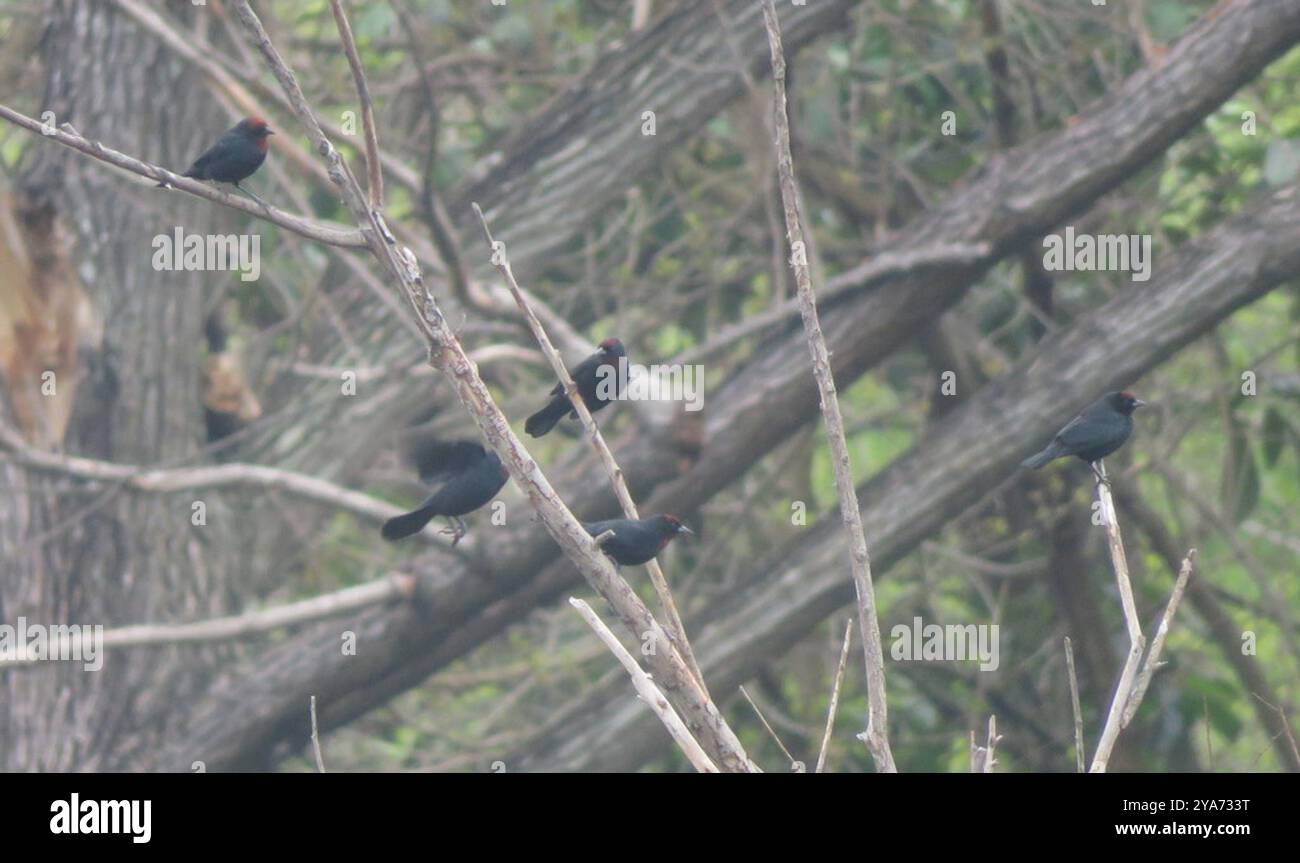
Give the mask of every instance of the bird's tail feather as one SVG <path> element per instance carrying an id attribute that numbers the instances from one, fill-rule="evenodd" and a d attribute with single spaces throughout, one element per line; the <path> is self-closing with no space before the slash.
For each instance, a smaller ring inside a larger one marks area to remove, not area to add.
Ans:
<path id="1" fill-rule="evenodd" d="M 1023 467 L 1036 470 L 1042 467 L 1057 457 L 1057 454 L 1051 446 L 1025 460 L 1021 463 Z"/>
<path id="2" fill-rule="evenodd" d="M 540 437 L 552 430 L 571 408 L 567 400 L 558 396 L 543 408 L 526 419 L 525 428 L 526 433 L 533 437 Z"/>
<path id="3" fill-rule="evenodd" d="M 421 508 L 393 518 L 384 523 L 381 530 L 383 538 L 390 541 L 402 539 L 415 534 L 422 530 L 425 526 L 437 513 L 430 508 Z"/>

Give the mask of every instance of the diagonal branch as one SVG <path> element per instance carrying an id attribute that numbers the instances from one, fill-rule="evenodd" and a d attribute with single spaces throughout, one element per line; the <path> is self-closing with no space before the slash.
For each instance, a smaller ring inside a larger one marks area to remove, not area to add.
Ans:
<path id="1" fill-rule="evenodd" d="M 598 454 L 612 484 L 625 517 L 633 520 L 641 518 L 626 483 L 625 477 L 573 381 L 562 358 L 550 340 L 515 278 L 503 241 L 494 240 L 487 222 L 478 204 L 474 203 L 473 208 L 480 221 L 496 266 L 503 277 L 539 345 L 563 386 L 565 393 Z M 704 687 L 704 678 L 697 665 L 674 599 L 657 560 L 652 558 L 646 566 L 667 618 L 669 635 L 699 684 Z"/>
<path id="2" fill-rule="evenodd" d="M 661 720 L 674 740 L 687 758 L 698 771 L 704 773 L 715 773 L 719 771 L 691 734 L 651 678 L 640 666 L 586 602 L 576 598 L 570 598 L 569 602 L 579 613 L 599 638 L 614 655 L 628 673 L 639 696 Z"/>
<path id="3" fill-rule="evenodd" d="M 142 161 L 105 146 L 100 142 L 84 138 L 67 124 L 60 128 L 49 127 L 4 105 L 0 105 L 0 117 L 15 125 L 46 137 L 85 155 L 126 171 L 155 181 L 166 182 L 177 189 L 269 221 L 305 238 L 328 245 L 362 249 L 368 244 L 360 231 L 342 226 L 314 221 L 295 216 L 270 205 L 256 204 L 244 197 L 227 192 L 204 182 L 180 176 L 160 167 Z"/>
<path id="4" fill-rule="evenodd" d="M 405 247 L 399 249 L 378 208 L 370 207 L 358 183 L 320 127 L 292 71 L 285 64 L 247 0 L 237 0 L 234 10 L 278 81 L 318 153 L 325 159 L 330 177 L 339 187 L 345 204 L 365 230 L 370 249 L 412 307 L 418 326 L 428 342 L 430 364 L 447 375 L 460 401 L 473 418 L 487 443 L 499 454 L 516 484 L 522 489 L 547 530 L 589 583 L 611 604 L 638 640 L 646 636 L 662 647 L 647 656 L 647 662 L 696 737 L 723 771 L 752 772 L 758 769 L 653 616 L 568 509 L 510 426 L 426 287 L 415 255 Z"/>

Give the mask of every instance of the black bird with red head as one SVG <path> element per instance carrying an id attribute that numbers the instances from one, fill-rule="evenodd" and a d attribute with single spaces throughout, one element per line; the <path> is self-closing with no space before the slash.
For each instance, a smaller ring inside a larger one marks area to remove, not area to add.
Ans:
<path id="1" fill-rule="evenodd" d="M 674 515 L 664 514 L 638 520 L 622 519 L 612 519 L 582 524 L 591 536 L 598 537 L 611 530 L 613 534 L 601 544 L 602 550 L 620 565 L 639 565 L 647 562 L 679 535 L 694 533 Z"/>
<path id="2" fill-rule="evenodd" d="M 183 175 L 190 178 L 228 183 L 238 187 L 240 182 L 250 176 L 260 168 L 266 157 L 268 149 L 268 137 L 274 134 L 265 120 L 259 117 L 249 117 L 242 120 L 219 139 L 215 144 L 196 159 Z M 165 187 L 165 182 L 158 185 Z"/>
<path id="3" fill-rule="evenodd" d="M 570 372 L 579 393 L 590 412 L 594 414 L 622 396 L 627 385 L 626 350 L 618 338 L 607 338 L 600 343 L 596 352 L 584 360 Z M 552 398 L 547 405 L 526 420 L 525 430 L 530 436 L 540 437 L 548 433 L 567 414 L 571 419 L 578 416 L 560 383 L 549 392 Z"/>

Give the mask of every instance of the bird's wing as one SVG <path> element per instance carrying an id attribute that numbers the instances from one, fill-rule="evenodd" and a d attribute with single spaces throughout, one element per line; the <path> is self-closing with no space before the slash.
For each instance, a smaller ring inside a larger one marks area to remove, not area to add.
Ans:
<path id="1" fill-rule="evenodd" d="M 210 148 L 197 158 L 191 167 L 190 171 L 204 172 L 210 164 L 225 157 L 234 145 L 231 132 L 224 135 Z"/>
<path id="2" fill-rule="evenodd" d="M 571 369 L 570 375 L 576 383 L 580 385 L 583 380 L 587 378 L 594 379 L 596 370 L 602 361 L 602 354 L 596 353 L 586 358 L 575 367 Z"/>
<path id="3" fill-rule="evenodd" d="M 620 524 L 619 520 L 604 520 L 596 522 L 582 523 L 582 525 L 592 537 L 597 537 L 609 530 L 616 530 Z"/>
<path id="4" fill-rule="evenodd" d="M 481 444 L 469 440 L 447 441 L 425 440 L 411 446 L 410 456 L 418 471 L 421 480 L 429 484 L 440 482 L 474 464 L 485 456 L 486 452 Z"/>
<path id="5" fill-rule="evenodd" d="M 583 379 L 589 376 L 594 377 L 595 370 L 601 361 L 601 355 L 597 353 L 586 358 L 580 363 L 570 369 L 570 377 L 580 386 Z M 560 395 L 565 391 L 562 383 L 557 383 L 550 392 L 551 396 Z"/>
<path id="6" fill-rule="evenodd" d="M 1060 430 L 1055 437 L 1054 440 L 1064 445 L 1069 446 L 1080 443 L 1080 435 L 1085 431 L 1084 426 L 1084 416 L 1081 414 L 1075 417 Z"/>

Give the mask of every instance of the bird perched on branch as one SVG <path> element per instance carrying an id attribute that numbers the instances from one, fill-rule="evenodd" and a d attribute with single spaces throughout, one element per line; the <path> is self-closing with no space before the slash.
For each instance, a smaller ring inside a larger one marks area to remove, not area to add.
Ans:
<path id="1" fill-rule="evenodd" d="M 577 389 L 589 411 L 593 414 L 621 396 L 626 385 L 626 363 L 620 361 L 626 358 L 626 350 L 618 338 L 607 338 L 599 344 L 597 352 L 587 358 L 571 371 L 571 376 Z M 550 391 L 552 399 L 545 407 L 528 418 L 524 429 L 530 436 L 540 437 L 548 433 L 567 413 L 572 419 L 578 416 L 560 383 Z"/>
<path id="2" fill-rule="evenodd" d="M 435 516 L 445 516 L 451 526 L 442 532 L 453 535 L 453 547 L 466 534 L 466 528 L 461 516 L 471 513 L 491 501 L 504 485 L 509 475 L 498 455 L 476 442 L 464 441 L 427 442 L 415 447 L 414 455 L 420 478 L 427 483 L 442 483 L 441 487 L 413 511 L 389 520 L 382 527 L 381 534 L 388 541 L 398 540 L 418 533 Z"/>
<path id="3" fill-rule="evenodd" d="M 249 117 L 242 120 L 225 134 L 209 149 L 196 159 L 182 176 L 200 180 L 209 180 L 228 183 L 243 191 L 239 184 L 259 169 L 265 160 L 268 149 L 268 137 L 274 133 L 263 118 Z M 161 182 L 158 187 L 168 187 L 167 182 Z"/>
<path id="4" fill-rule="evenodd" d="M 670 514 L 665 514 L 637 520 L 614 519 L 582 524 L 588 533 L 597 538 L 610 530 L 613 534 L 601 543 L 602 550 L 620 565 L 640 565 L 650 560 L 680 534 L 694 534 L 677 517 Z"/>
<path id="5" fill-rule="evenodd" d="M 1021 463 L 1026 468 L 1037 469 L 1058 458 L 1073 455 L 1088 463 L 1100 480 L 1094 463 L 1117 450 L 1128 440 L 1133 428 L 1132 412 L 1146 403 L 1128 391 L 1108 393 L 1088 407 L 1060 430 L 1046 448 Z"/>

